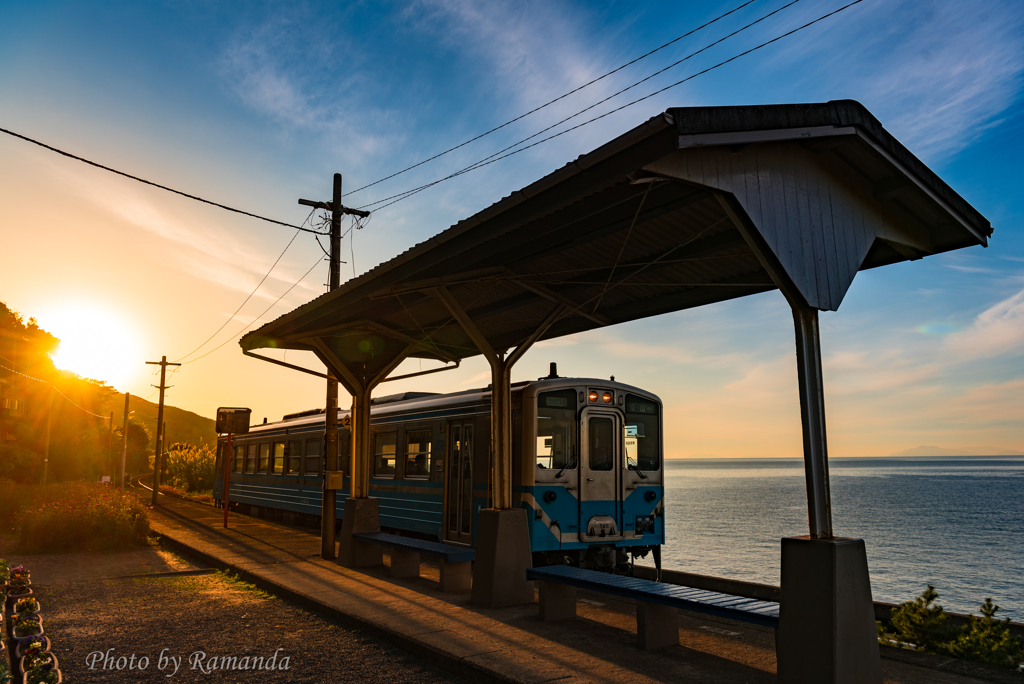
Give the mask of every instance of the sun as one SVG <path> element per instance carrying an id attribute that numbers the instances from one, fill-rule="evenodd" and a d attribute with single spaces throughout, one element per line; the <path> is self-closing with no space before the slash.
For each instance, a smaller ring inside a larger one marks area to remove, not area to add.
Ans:
<path id="1" fill-rule="evenodd" d="M 136 332 L 117 315 L 100 307 L 80 305 L 55 311 L 39 319 L 40 325 L 61 340 L 59 348 L 53 357 L 54 364 L 60 369 L 71 371 L 81 376 L 101 381 L 115 387 L 122 387 L 144 369 Z"/>

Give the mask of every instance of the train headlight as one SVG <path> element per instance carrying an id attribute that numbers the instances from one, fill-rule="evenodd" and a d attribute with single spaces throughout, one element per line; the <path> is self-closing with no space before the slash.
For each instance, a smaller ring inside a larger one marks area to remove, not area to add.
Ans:
<path id="1" fill-rule="evenodd" d="M 644 495 L 644 499 L 648 502 L 653 502 L 657 497 L 657 493 L 653 490 L 648 490 Z"/>
<path id="2" fill-rule="evenodd" d="M 589 393 L 588 398 L 590 402 L 597 402 L 599 396 L 597 391 L 591 390 Z"/>
<path id="3" fill-rule="evenodd" d="M 606 404 L 611 404 L 613 400 L 613 395 L 609 392 L 605 392 L 602 396 L 602 401 Z"/>
<path id="4" fill-rule="evenodd" d="M 556 500 L 557 496 L 556 492 L 551 490 L 547 490 L 543 496 L 543 500 L 547 503 L 552 503 Z"/>

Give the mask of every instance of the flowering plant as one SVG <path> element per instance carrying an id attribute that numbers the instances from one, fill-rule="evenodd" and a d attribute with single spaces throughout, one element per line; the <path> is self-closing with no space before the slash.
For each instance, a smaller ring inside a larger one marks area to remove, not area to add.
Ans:
<path id="1" fill-rule="evenodd" d="M 53 654 L 47 651 L 43 651 L 37 653 L 25 655 L 23 665 L 26 671 L 40 665 L 49 663 L 52 668 L 56 663 Z"/>
<path id="2" fill-rule="evenodd" d="M 27 580 L 30 578 L 30 573 L 23 565 L 19 565 L 9 569 L 9 575 L 12 580 L 16 580 L 20 579 Z"/>
<path id="3" fill-rule="evenodd" d="M 30 614 L 37 613 L 40 608 L 38 601 L 33 597 L 29 596 L 29 597 L 19 599 L 15 602 L 14 613 L 23 614 Z"/>
<path id="4" fill-rule="evenodd" d="M 38 635 L 42 633 L 42 625 L 37 615 L 31 615 L 23 618 L 19 617 L 14 624 L 13 631 L 13 636 L 18 639 L 33 635 Z"/>
<path id="5" fill-rule="evenodd" d="M 52 662 L 37 662 L 26 674 L 25 681 L 31 684 L 55 684 L 61 680 L 60 671 L 55 669 Z"/>
<path id="6" fill-rule="evenodd" d="M 8 666 L 6 659 L 0 659 L 0 684 L 11 684 L 12 680 L 12 675 Z"/>
<path id="7" fill-rule="evenodd" d="M 18 645 L 23 656 L 36 655 L 45 651 L 46 649 L 46 643 L 37 636 L 30 636 L 21 640 Z"/>
<path id="8" fill-rule="evenodd" d="M 28 583 L 19 583 L 12 579 L 8 584 L 8 588 L 7 592 L 8 596 L 25 596 L 31 594 L 32 590 Z"/>

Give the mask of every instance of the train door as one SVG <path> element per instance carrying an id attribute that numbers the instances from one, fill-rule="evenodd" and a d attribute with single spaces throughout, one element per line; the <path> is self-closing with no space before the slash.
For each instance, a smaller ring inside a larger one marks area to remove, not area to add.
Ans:
<path id="1" fill-rule="evenodd" d="M 462 544 L 472 544 L 473 477 L 472 472 L 474 429 L 473 422 L 466 422 L 453 422 L 449 424 L 449 435 L 445 469 L 447 474 L 446 496 L 444 513 L 445 517 L 445 540 Z"/>
<path id="2" fill-rule="evenodd" d="M 590 542 L 608 538 L 615 539 L 622 537 L 622 490 L 620 480 L 622 468 L 621 462 L 622 456 L 621 449 L 623 430 L 621 419 L 616 412 L 591 409 L 584 409 L 581 423 L 582 461 L 580 469 L 580 536 L 582 540 Z"/>

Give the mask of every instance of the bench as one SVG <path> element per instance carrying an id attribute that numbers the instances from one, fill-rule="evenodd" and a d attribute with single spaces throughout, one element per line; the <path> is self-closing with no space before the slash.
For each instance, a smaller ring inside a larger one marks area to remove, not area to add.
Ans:
<path id="1" fill-rule="evenodd" d="M 778 628 L 779 604 L 682 586 L 566 566 L 552 566 L 527 569 L 527 579 L 540 581 L 540 618 L 545 621 L 566 620 L 576 618 L 576 589 L 585 589 L 636 600 L 638 646 L 646 651 L 679 644 L 678 609 Z"/>
<path id="2" fill-rule="evenodd" d="M 443 592 L 450 593 L 470 590 L 472 579 L 471 564 L 475 556 L 475 551 L 471 548 L 378 532 L 353 534 L 353 538 L 362 542 L 390 548 L 391 562 L 391 576 L 397 578 L 418 577 L 420 572 L 420 556 L 425 555 L 441 559 L 440 574 L 440 583 Z"/>

